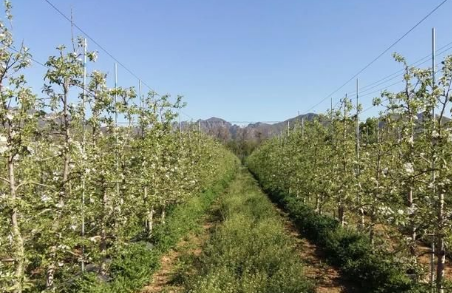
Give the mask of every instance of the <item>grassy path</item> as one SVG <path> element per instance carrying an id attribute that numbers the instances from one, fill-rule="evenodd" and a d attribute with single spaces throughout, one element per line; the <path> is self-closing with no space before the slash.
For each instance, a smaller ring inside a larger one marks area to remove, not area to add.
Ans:
<path id="1" fill-rule="evenodd" d="M 358 293 L 359 291 L 353 284 L 343 278 L 338 270 L 325 262 L 325 252 L 319 247 L 311 242 L 301 235 L 296 227 L 285 212 L 278 207 L 275 207 L 283 219 L 285 228 L 295 241 L 297 246 L 295 251 L 299 252 L 300 258 L 304 261 L 305 267 L 305 275 L 310 281 L 314 283 L 316 293 Z"/>
<path id="2" fill-rule="evenodd" d="M 212 207 L 209 215 L 205 217 L 203 225 L 196 232 L 192 233 L 177 245 L 175 249 L 163 257 L 161 269 L 154 276 L 154 281 L 141 292 L 185 292 L 208 293 L 222 292 L 271 293 L 309 292 L 324 293 L 350 292 L 346 283 L 340 277 L 338 271 L 327 265 L 322 259 L 321 251 L 299 235 L 297 231 L 282 211 L 276 208 L 262 191 L 247 169 L 242 169 L 235 179 Z"/>
<path id="3" fill-rule="evenodd" d="M 209 209 L 208 213 L 202 218 L 201 224 L 179 242 L 174 249 L 171 250 L 161 258 L 160 262 L 161 266 L 159 270 L 153 274 L 150 284 L 143 288 L 142 293 L 169 292 L 167 293 L 183 292 L 184 288 L 180 279 L 182 276 L 182 270 L 184 270 L 184 275 L 189 275 L 188 267 L 182 264 L 188 259 L 193 260 L 199 257 L 202 251 L 201 249 L 206 241 L 213 232 L 218 221 L 217 212 L 219 207 L 217 199 Z"/>

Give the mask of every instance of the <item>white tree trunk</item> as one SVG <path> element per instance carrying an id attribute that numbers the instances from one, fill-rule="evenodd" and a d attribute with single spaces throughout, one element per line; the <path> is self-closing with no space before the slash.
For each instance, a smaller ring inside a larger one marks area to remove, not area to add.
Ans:
<path id="1" fill-rule="evenodd" d="M 14 168 L 14 158 L 11 154 L 8 159 L 8 168 L 10 191 L 10 198 L 13 205 L 10 217 L 11 217 L 11 225 L 13 238 L 15 267 L 14 293 L 22 293 L 22 289 L 24 276 L 24 245 L 23 240 L 20 229 L 18 218 L 18 208 L 16 204 L 17 200 L 16 188 Z"/>

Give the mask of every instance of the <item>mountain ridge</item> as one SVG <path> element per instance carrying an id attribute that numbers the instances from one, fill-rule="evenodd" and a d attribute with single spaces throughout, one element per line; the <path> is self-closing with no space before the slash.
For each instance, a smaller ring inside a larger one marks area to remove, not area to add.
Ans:
<path id="1" fill-rule="evenodd" d="M 207 119 L 200 119 L 194 122 L 200 129 L 202 131 L 222 141 L 238 140 L 257 141 L 261 141 L 278 135 L 286 131 L 288 125 L 292 126 L 297 123 L 301 123 L 302 120 L 311 121 L 319 115 L 312 113 L 308 113 L 299 115 L 281 122 L 272 123 L 260 122 L 249 123 L 248 125 L 242 126 L 217 117 L 211 117 Z M 183 126 L 189 125 L 186 121 Z"/>

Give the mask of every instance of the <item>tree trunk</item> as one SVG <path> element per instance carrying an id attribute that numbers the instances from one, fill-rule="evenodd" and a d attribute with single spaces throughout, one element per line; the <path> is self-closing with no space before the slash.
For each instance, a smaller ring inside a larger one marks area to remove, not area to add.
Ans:
<path id="1" fill-rule="evenodd" d="M 345 226 L 345 208 L 342 202 L 342 200 L 340 200 L 338 208 L 338 219 L 342 228 L 343 227 Z"/>
<path id="2" fill-rule="evenodd" d="M 149 211 L 147 215 L 148 229 L 148 237 L 150 238 L 152 237 L 153 225 L 153 223 L 154 211 L 153 206 L 150 211 Z"/>
<path id="3" fill-rule="evenodd" d="M 321 197 L 320 193 L 316 195 L 316 205 L 315 210 L 319 215 L 320 213 L 320 206 L 321 202 L 320 195 Z"/>
<path id="4" fill-rule="evenodd" d="M 161 219 L 161 224 L 165 224 L 166 212 L 165 206 L 164 204 L 162 208 Z"/>
<path id="5" fill-rule="evenodd" d="M 410 248 L 411 255 L 414 257 L 415 261 L 416 262 L 417 262 L 416 257 L 415 259 L 416 253 L 416 247 L 417 249 L 416 240 L 417 233 L 416 228 L 414 222 L 414 211 L 410 216 L 410 235 L 412 239 L 412 242 Z M 413 190 L 411 186 L 408 193 L 408 204 L 409 208 L 413 209 L 414 207 Z"/>
<path id="6" fill-rule="evenodd" d="M 374 244 L 374 236 L 375 234 L 374 229 L 375 223 L 373 213 L 373 212 L 372 210 L 371 221 L 369 228 L 369 236 L 370 242 L 373 248 Z"/>
<path id="7" fill-rule="evenodd" d="M 364 231 L 365 227 L 365 222 L 364 209 L 361 207 L 359 209 L 360 223 L 359 225 L 362 231 Z M 360 207 L 362 204 L 361 199 L 360 198 L 359 202 Z"/>
<path id="8" fill-rule="evenodd" d="M 378 196 L 380 193 L 380 175 L 382 170 L 381 169 L 381 159 L 382 155 L 381 154 L 380 138 L 379 121 L 377 124 L 377 143 L 379 147 L 378 146 L 377 156 L 376 175 L 375 173 L 376 183 L 376 187 L 374 192 L 373 192 L 371 212 L 370 219 L 370 225 L 369 236 L 372 247 L 374 245 L 375 227 L 377 219 L 377 210 L 376 206 L 377 204 Z"/>
<path id="9" fill-rule="evenodd" d="M 438 219 L 438 236 L 437 259 L 437 278 L 436 282 L 438 292 L 443 293 L 444 289 L 442 288 L 444 276 L 445 262 L 446 261 L 444 233 L 444 195 L 441 191 L 439 196 Z"/>
<path id="10" fill-rule="evenodd" d="M 51 250 L 51 256 L 50 254 L 51 261 L 47 269 L 46 276 L 46 286 L 47 290 L 54 292 L 55 290 L 54 286 L 53 288 L 54 282 L 54 277 L 56 265 L 56 247 L 57 246 L 53 245 L 50 250 Z"/>
<path id="11" fill-rule="evenodd" d="M 321 195 L 319 199 L 319 205 L 318 214 L 321 215 L 322 215 L 323 212 L 322 207 L 323 209 L 323 204 L 325 196 L 326 195 L 322 194 Z"/>
<path id="12" fill-rule="evenodd" d="M 65 79 L 63 86 L 63 127 L 62 131 L 64 135 L 63 162 L 63 168 L 62 181 L 60 185 L 59 202 L 59 210 L 56 211 L 56 216 L 53 225 L 54 231 L 57 235 L 60 228 L 60 219 L 63 213 L 64 202 L 68 195 L 68 181 L 70 170 L 70 154 L 69 150 L 70 146 L 70 137 L 68 104 L 69 86 L 69 80 Z M 56 252 L 57 248 L 55 244 L 50 248 L 51 252 L 51 258 L 49 266 L 47 270 L 47 274 L 46 285 L 47 289 L 51 289 L 54 290 L 53 285 L 54 276 L 56 268 L 57 258 Z M 54 241 L 57 242 L 56 238 Z"/>
<path id="13" fill-rule="evenodd" d="M 62 196 L 60 196 L 60 203 L 63 204 L 63 198 L 67 197 L 68 193 L 67 188 L 67 184 L 69 176 L 70 152 L 69 153 L 70 143 L 70 134 L 68 106 L 68 93 L 69 91 L 68 86 L 65 82 L 64 89 L 63 111 L 64 137 L 65 141 L 64 142 L 64 154 L 63 152 L 64 160 L 62 184 Z"/>
<path id="14" fill-rule="evenodd" d="M 100 262 L 99 270 L 99 274 L 103 276 L 105 276 L 107 272 L 106 264 L 107 258 L 107 232 L 108 208 L 108 194 L 107 189 L 104 185 L 103 188 L 103 197 L 102 201 L 103 205 L 103 213 L 101 225 L 100 246 L 101 264 Z"/>
<path id="15" fill-rule="evenodd" d="M 8 167 L 10 194 L 10 198 L 13 205 L 10 217 L 11 217 L 11 222 L 13 238 L 14 248 L 15 272 L 14 291 L 12 292 L 18 293 L 22 293 L 22 288 L 24 276 L 24 260 L 25 256 L 23 239 L 21 233 L 18 218 L 18 213 L 16 189 L 14 167 L 14 156 L 10 155 L 8 159 Z"/>

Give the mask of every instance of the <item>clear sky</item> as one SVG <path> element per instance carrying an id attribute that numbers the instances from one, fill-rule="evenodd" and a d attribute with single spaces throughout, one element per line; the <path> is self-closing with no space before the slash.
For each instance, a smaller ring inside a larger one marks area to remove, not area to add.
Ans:
<path id="1" fill-rule="evenodd" d="M 51 0 L 61 11 L 69 15 L 72 7 L 75 22 L 143 80 L 161 94 L 183 95 L 188 105 L 182 119 L 218 117 L 231 121 L 281 121 L 307 111 L 341 85 L 412 27 L 443 0 L 222 0 L 140 0 L 130 1 L 108 0 Z M 71 32 L 69 23 L 43 0 L 12 0 L 14 17 L 14 33 L 17 41 L 23 41 L 30 48 L 35 59 L 45 62 L 59 44 L 70 44 Z M 437 28 L 437 49 L 452 42 L 452 1 L 449 1 L 360 76 L 360 84 L 364 87 L 402 68 L 392 60 L 391 53 L 397 51 L 413 62 L 431 53 L 431 27 Z M 42 86 L 44 69 L 36 65 L 28 73 L 28 81 L 38 92 Z M 401 80 L 394 79 L 363 92 L 362 103 L 366 109 L 379 90 Z M 100 50 L 98 63 L 89 67 L 112 73 L 114 60 Z M 139 81 L 119 67 L 119 85 L 124 86 L 137 86 Z M 335 104 L 346 92 L 354 92 L 354 81 L 333 96 Z M 328 110 L 330 99 L 310 111 L 318 113 Z M 378 109 L 368 110 L 364 115 L 375 115 Z M 89 50 L 99 50 L 91 42 Z M 452 43 L 447 52 L 452 55 Z M 431 66 L 429 61 L 422 66 Z M 398 89 L 396 85 L 388 89 Z"/>

